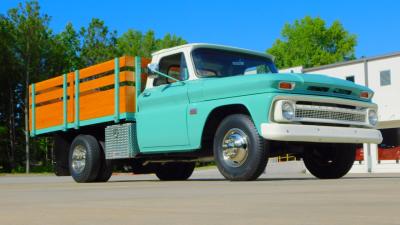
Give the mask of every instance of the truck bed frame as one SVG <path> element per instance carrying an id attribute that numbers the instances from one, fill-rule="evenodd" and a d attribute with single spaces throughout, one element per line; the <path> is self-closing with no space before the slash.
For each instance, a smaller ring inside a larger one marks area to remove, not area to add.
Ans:
<path id="1" fill-rule="evenodd" d="M 32 137 L 37 135 L 61 131 L 66 131 L 69 129 L 78 129 L 82 126 L 87 126 L 96 124 L 125 121 L 135 121 L 135 113 L 137 110 L 136 100 L 141 91 L 145 86 L 147 76 L 144 69 L 150 61 L 149 59 L 129 56 L 124 56 L 115 59 L 49 79 L 41 82 L 31 84 L 29 88 L 29 117 L 30 123 L 29 130 Z"/>

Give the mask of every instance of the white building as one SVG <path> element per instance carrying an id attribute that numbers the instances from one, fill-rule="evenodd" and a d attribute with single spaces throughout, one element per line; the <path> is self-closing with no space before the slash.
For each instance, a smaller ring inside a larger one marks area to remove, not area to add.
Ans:
<path id="1" fill-rule="evenodd" d="M 400 65 L 400 52 L 396 52 L 389 54 L 365 58 L 349 61 L 317 67 L 304 69 L 301 67 L 296 67 L 280 70 L 280 72 L 316 74 L 322 74 L 352 81 L 358 84 L 367 86 L 372 89 L 375 93 L 373 101 L 378 104 L 379 109 L 378 113 L 379 117 L 378 129 L 380 129 L 383 135 L 383 141 L 381 145 L 371 144 L 364 144 L 364 160 L 356 163 L 351 172 L 400 172 L 400 165 L 399 161 L 400 155 Z"/>

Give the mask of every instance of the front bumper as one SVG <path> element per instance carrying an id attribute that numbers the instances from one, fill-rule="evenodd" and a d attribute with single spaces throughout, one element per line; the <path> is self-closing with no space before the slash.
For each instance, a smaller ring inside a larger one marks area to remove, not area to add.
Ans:
<path id="1" fill-rule="evenodd" d="M 378 144 L 382 142 L 382 136 L 380 131 L 375 129 L 362 128 L 342 127 L 320 126 L 311 125 L 293 124 L 265 123 L 261 123 L 261 136 L 266 139 L 270 140 L 289 141 L 308 142 L 331 143 L 371 143 Z"/>

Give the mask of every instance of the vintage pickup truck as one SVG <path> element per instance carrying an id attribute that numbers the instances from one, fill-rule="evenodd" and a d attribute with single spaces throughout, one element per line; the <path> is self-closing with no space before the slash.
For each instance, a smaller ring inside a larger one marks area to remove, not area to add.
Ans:
<path id="1" fill-rule="evenodd" d="M 229 180 L 255 180 L 265 170 L 268 158 L 290 153 L 302 158 L 307 169 L 316 177 L 326 179 L 340 178 L 350 170 L 354 162 L 357 145 L 364 143 L 380 143 L 382 139 L 381 133 L 374 128 L 377 123 L 377 105 L 371 102 L 373 92 L 366 87 L 347 81 L 322 75 L 306 74 L 279 74 L 275 66 L 273 55 L 232 47 L 208 44 L 189 44 L 154 52 L 151 60 L 127 56 L 122 57 L 34 84 L 30 85 L 30 136 L 51 135 L 55 136 L 55 172 L 59 175 L 71 175 L 76 182 L 105 182 L 110 178 L 114 164 L 123 165 L 135 173 L 155 173 L 160 180 L 184 180 L 190 177 L 197 161 L 215 161 L 221 174 Z"/>

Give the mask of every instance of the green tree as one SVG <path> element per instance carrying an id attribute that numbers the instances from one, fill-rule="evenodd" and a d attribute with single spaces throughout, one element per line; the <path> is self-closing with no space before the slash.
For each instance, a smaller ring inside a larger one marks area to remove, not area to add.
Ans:
<path id="1" fill-rule="evenodd" d="M 143 37 L 142 42 L 142 53 L 144 57 L 151 57 L 151 53 L 157 50 L 155 34 L 153 30 L 148 30 Z"/>
<path id="2" fill-rule="evenodd" d="M 168 48 L 181 45 L 188 43 L 183 39 L 182 38 L 175 35 L 170 35 L 172 34 L 168 33 L 161 39 L 157 40 L 157 50 Z"/>
<path id="3" fill-rule="evenodd" d="M 12 34 L 13 28 L 11 24 L 5 16 L 0 16 L 0 93 L 0 111 L 0 156 L 2 163 L 1 163 L 6 171 L 11 171 L 15 166 L 16 140 L 16 108 L 15 106 L 16 98 L 13 94 L 18 80 L 15 74 L 17 74 L 14 55 L 13 54 L 13 44 L 15 41 Z"/>
<path id="4" fill-rule="evenodd" d="M 154 31 L 150 30 L 143 35 L 140 31 L 136 31 L 132 29 L 130 29 L 121 36 L 117 41 L 118 45 L 118 50 L 121 55 L 130 55 L 137 56 L 135 55 L 146 57 L 151 57 L 151 53 L 158 50 L 185 44 L 188 43 L 184 39 L 175 35 L 167 34 L 161 39 L 156 39 L 155 36 Z"/>
<path id="5" fill-rule="evenodd" d="M 40 14 L 40 7 L 37 1 L 29 1 L 24 4 L 20 3 L 18 7 L 13 9 L 9 10 L 8 15 L 9 21 L 13 29 L 11 30 L 15 42 L 13 43 L 16 62 L 18 62 L 19 72 L 20 70 L 19 77 L 23 82 L 19 84 L 22 85 L 22 96 L 25 96 L 21 102 L 15 103 L 23 106 L 25 117 L 25 126 L 26 160 L 26 171 L 29 172 L 29 155 L 30 151 L 29 146 L 29 139 L 28 128 L 29 124 L 28 111 L 28 102 L 29 98 L 28 91 L 29 85 L 31 81 L 35 81 L 46 77 L 46 66 L 47 62 L 42 57 L 48 50 L 48 41 L 51 36 L 51 32 L 48 27 L 50 17 L 46 14 Z"/>
<path id="6" fill-rule="evenodd" d="M 80 54 L 80 57 L 82 62 L 82 66 L 89 66 L 101 62 L 106 61 L 118 55 L 116 41 L 117 43 L 117 34 L 115 30 L 110 32 L 107 26 L 106 27 L 103 21 L 94 17 L 87 28 L 82 27 L 80 33 L 83 43 Z"/>
<path id="7" fill-rule="evenodd" d="M 52 64 L 55 70 L 65 73 L 75 70 L 81 67 L 82 63 L 79 55 L 81 51 L 81 39 L 79 34 L 73 27 L 72 23 L 68 23 L 63 31 L 55 36 L 52 40 L 52 46 L 49 46 L 52 50 L 53 57 Z"/>
<path id="8" fill-rule="evenodd" d="M 137 55 L 144 56 L 143 53 L 143 45 L 142 47 L 143 36 L 141 32 L 140 31 L 136 31 L 132 29 L 129 29 L 128 31 L 124 33 L 120 38 L 119 36 L 117 43 L 118 47 L 118 51 L 123 55 L 131 55 L 135 56 Z"/>
<path id="9" fill-rule="evenodd" d="M 314 18 L 307 16 L 300 20 L 295 20 L 294 24 L 285 24 L 281 32 L 281 37 L 277 39 L 271 48 L 266 51 L 276 57 L 276 63 L 279 68 L 284 68 L 301 65 L 307 68 L 317 66 L 353 59 L 355 58 L 355 47 L 357 43 L 356 35 L 347 32 L 339 21 L 334 21 L 330 27 L 326 25 L 325 21 L 320 18 Z"/>

